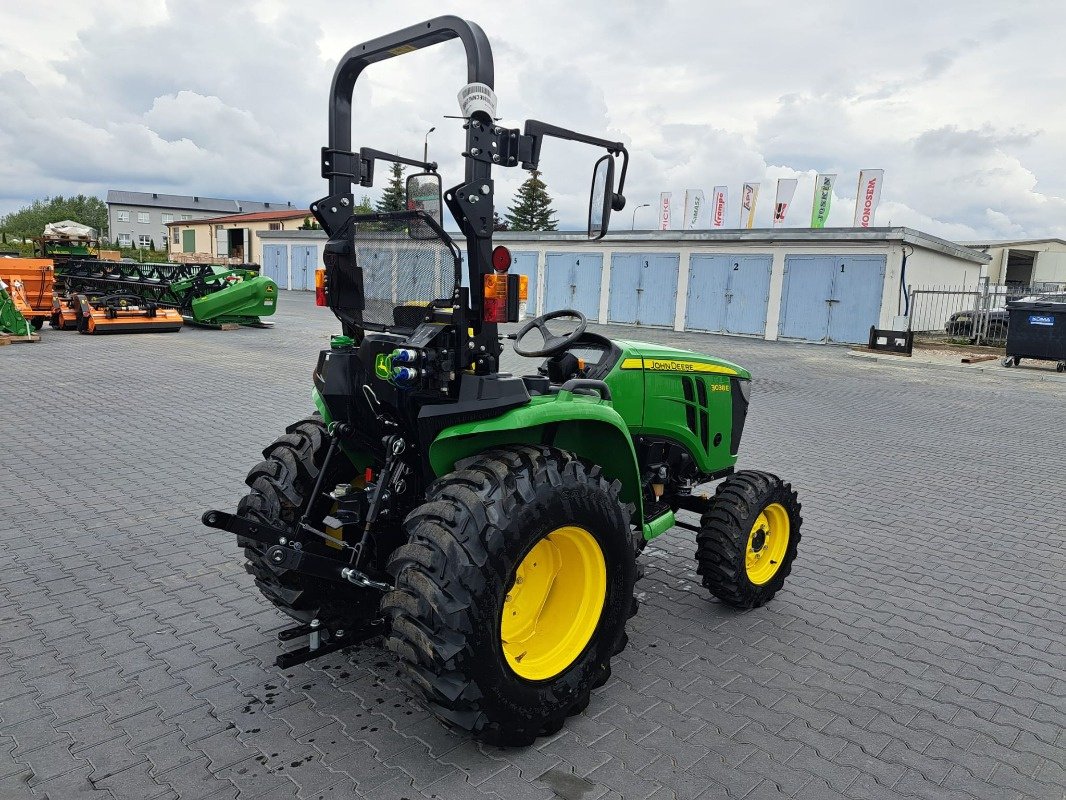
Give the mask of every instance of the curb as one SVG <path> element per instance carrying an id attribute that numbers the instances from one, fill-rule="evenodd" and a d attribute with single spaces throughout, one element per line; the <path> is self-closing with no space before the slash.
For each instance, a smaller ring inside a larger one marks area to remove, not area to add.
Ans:
<path id="1" fill-rule="evenodd" d="M 974 365 L 955 364 L 936 361 L 917 360 L 900 356 L 882 355 L 849 349 L 845 351 L 847 356 L 879 363 L 894 364 L 900 366 L 914 368 L 943 368 L 970 373 L 979 372 L 1010 376 L 1010 380 L 1028 380 L 1042 382 L 1066 383 L 1066 373 L 1026 370 L 1024 366 L 1008 368 L 1001 366 L 999 359 Z"/>

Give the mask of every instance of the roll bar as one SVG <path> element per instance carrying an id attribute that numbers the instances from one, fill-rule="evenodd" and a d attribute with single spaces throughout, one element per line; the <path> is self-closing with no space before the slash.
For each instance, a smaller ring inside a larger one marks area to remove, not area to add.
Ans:
<path id="1" fill-rule="evenodd" d="M 368 65 L 439 43 L 457 38 L 463 43 L 467 57 L 468 83 L 482 83 L 494 89 L 494 64 L 490 45 L 484 31 L 476 24 L 452 15 L 444 15 L 382 36 L 351 48 L 342 58 L 334 74 L 330 92 L 329 127 L 329 149 L 350 152 L 352 145 L 352 101 L 355 84 L 361 73 Z M 329 178 L 330 195 L 343 194 L 351 190 L 351 176 L 334 175 Z M 466 180 L 471 181 L 481 177 L 481 170 L 475 169 L 477 162 L 467 160 Z"/>

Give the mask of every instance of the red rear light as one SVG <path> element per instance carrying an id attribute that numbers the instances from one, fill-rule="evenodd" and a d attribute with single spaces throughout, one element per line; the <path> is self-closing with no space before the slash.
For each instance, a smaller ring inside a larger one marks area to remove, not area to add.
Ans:
<path id="1" fill-rule="evenodd" d="M 485 274 L 483 278 L 483 321 L 487 323 L 507 322 L 507 276 L 502 274 Z"/>
<path id="2" fill-rule="evenodd" d="M 325 270 L 319 269 L 315 271 L 315 289 L 316 305 L 322 307 L 328 306 L 328 303 L 325 288 Z"/>
<path id="3" fill-rule="evenodd" d="M 512 257 L 510 251 L 504 246 L 501 245 L 494 248 L 492 252 L 491 259 L 493 268 L 498 272 L 506 272 L 509 268 L 512 262 Z"/>

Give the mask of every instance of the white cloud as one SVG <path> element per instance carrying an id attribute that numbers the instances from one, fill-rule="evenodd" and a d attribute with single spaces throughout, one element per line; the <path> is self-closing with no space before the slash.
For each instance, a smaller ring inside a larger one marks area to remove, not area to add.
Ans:
<path id="1" fill-rule="evenodd" d="M 494 47 L 500 111 L 509 126 L 531 117 L 623 140 L 632 150 L 626 209 L 615 222 L 623 228 L 635 207 L 672 190 L 678 205 L 685 190 L 728 183 L 734 205 L 743 181 L 762 182 L 758 224 L 768 224 L 776 177 L 797 177 L 800 182 L 787 225 L 807 225 L 815 172 L 839 173 L 830 225 L 850 225 L 857 170 L 868 166 L 887 170 L 878 224 L 908 224 L 946 237 L 1029 236 L 1066 234 L 1066 113 L 1058 104 L 1066 61 L 1059 43 L 1066 28 L 1057 1 L 1037 0 L 1005 10 L 1000 2 L 975 0 L 964 6 L 903 0 L 889 9 L 830 0 L 813 16 L 807 7 L 759 1 L 727 7 L 657 2 L 545 2 L 502 5 L 481 20 Z M 6 47 L 0 51 L 0 214 L 44 195 L 123 188 L 286 201 L 304 205 L 326 192 L 318 173 L 318 150 L 326 141 L 326 102 L 331 72 L 342 53 L 356 42 L 439 14 L 431 0 L 360 2 L 347 26 L 336 5 L 322 0 L 218 3 L 198 0 L 144 3 L 131 15 L 128 3 L 49 0 L 18 10 L 0 9 Z M 461 180 L 463 139 L 454 95 L 466 78 L 460 45 L 450 43 L 368 69 L 356 94 L 355 143 L 417 156 L 430 126 L 430 156 L 440 161 L 447 185 Z M 584 215 L 594 150 L 550 141 L 543 150 L 542 168 L 563 222 L 577 227 Z M 497 208 L 504 212 L 525 172 L 497 170 Z M 654 210 L 644 209 L 637 223 L 650 227 Z"/>

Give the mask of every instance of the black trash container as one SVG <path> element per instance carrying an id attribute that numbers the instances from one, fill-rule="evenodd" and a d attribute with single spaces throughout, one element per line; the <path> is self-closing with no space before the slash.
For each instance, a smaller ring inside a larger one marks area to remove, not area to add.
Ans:
<path id="1" fill-rule="evenodd" d="M 1057 368 L 1059 372 L 1066 371 L 1066 303 L 1056 303 L 1037 301 L 1016 301 L 1007 304 L 1009 319 L 1004 366 L 1015 366 L 1023 359 L 1049 360 L 1058 362 Z"/>

